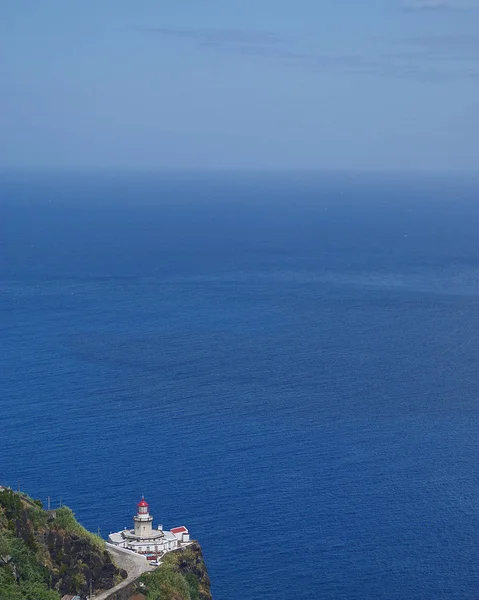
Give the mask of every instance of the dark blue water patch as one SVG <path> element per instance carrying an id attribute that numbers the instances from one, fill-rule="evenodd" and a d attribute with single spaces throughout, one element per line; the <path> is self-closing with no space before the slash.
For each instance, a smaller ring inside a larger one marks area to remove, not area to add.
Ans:
<path id="1" fill-rule="evenodd" d="M 405 181 L 201 178 L 65 177 L 2 181 L 5 221 L 0 264 L 1 373 L 0 482 L 21 486 L 33 495 L 69 503 L 84 524 L 105 534 L 129 525 L 138 498 L 145 493 L 155 518 L 168 527 L 186 523 L 204 547 L 216 599 L 341 598 L 476 598 L 478 576 L 478 394 L 478 320 L 477 189 L 470 184 Z"/>

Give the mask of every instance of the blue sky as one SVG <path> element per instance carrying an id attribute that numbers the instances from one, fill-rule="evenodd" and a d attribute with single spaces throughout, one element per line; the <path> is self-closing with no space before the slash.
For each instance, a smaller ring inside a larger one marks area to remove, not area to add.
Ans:
<path id="1" fill-rule="evenodd" d="M 479 166 L 479 0 L 173 0 L 7 0 L 0 3 L 2 107 L 0 114 L 0 167 L 156 168 L 366 170 L 417 170 L 438 171 L 477 170 Z"/>

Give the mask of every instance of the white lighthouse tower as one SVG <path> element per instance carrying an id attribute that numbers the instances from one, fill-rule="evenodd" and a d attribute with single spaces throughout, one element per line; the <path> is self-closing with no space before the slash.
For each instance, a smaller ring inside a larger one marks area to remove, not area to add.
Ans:
<path id="1" fill-rule="evenodd" d="M 137 538 L 146 538 L 151 537 L 153 533 L 152 529 L 153 517 L 149 513 L 149 506 L 147 502 L 143 499 L 138 503 L 137 508 L 137 513 L 134 519 L 134 533 Z"/>

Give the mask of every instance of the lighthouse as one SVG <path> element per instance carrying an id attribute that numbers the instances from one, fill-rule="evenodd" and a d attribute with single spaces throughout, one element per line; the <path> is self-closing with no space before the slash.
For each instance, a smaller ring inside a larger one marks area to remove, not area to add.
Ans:
<path id="1" fill-rule="evenodd" d="M 146 538 L 151 537 L 153 533 L 152 529 L 153 517 L 149 513 L 149 506 L 147 502 L 143 499 L 138 503 L 137 508 L 137 513 L 133 520 L 134 520 L 134 532 L 136 537 L 141 538 Z"/>
<path id="2" fill-rule="evenodd" d="M 108 542 L 117 547 L 126 549 L 145 556 L 161 556 L 165 553 L 176 549 L 184 545 L 188 545 L 190 541 L 188 529 L 184 526 L 174 528 L 169 531 L 164 531 L 161 524 L 155 530 L 153 527 L 153 518 L 150 514 L 148 504 L 142 496 L 142 500 L 137 505 L 137 514 L 133 517 L 134 525 L 133 529 L 125 529 L 116 533 L 109 533 Z"/>

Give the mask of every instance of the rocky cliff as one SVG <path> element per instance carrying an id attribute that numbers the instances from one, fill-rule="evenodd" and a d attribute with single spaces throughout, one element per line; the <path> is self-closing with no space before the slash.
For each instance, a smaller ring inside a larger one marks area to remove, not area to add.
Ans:
<path id="1" fill-rule="evenodd" d="M 82 528 L 67 507 L 48 512 L 43 509 L 41 503 L 6 488 L 0 491 L 0 600 L 57 600 L 64 594 L 78 594 L 85 597 L 89 592 L 90 584 L 93 591 L 109 589 L 126 577 L 126 573 L 115 566 L 101 539 Z"/>
<path id="2" fill-rule="evenodd" d="M 138 580 L 133 576 L 115 565 L 102 539 L 84 529 L 75 519 L 71 510 L 65 507 L 52 511 L 43 510 L 42 503 L 8 489 L 0 488 L 0 600 L 59 600 L 63 594 L 79 594 L 84 600 L 92 588 L 93 594 L 112 589 L 111 599 L 119 600 L 212 600 L 209 579 L 204 562 L 201 547 L 197 542 L 164 556 L 160 567 L 144 575 Z"/>

